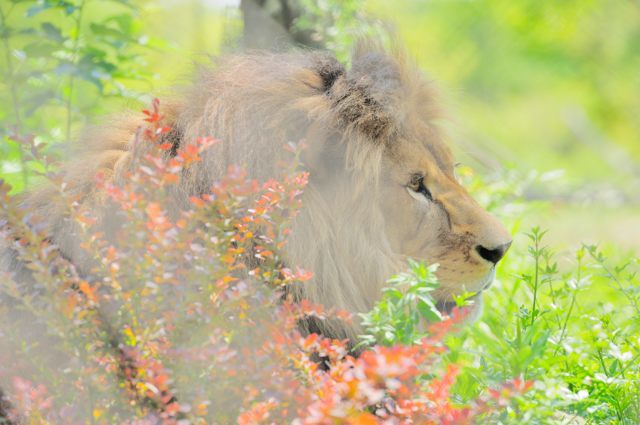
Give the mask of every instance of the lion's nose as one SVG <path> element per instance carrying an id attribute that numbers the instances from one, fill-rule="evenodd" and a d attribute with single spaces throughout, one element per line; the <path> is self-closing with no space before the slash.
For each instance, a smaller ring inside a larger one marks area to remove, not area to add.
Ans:
<path id="1" fill-rule="evenodd" d="M 496 264 L 502 259 L 509 248 L 511 244 L 511 240 L 510 242 L 503 244 L 493 248 L 488 248 L 480 245 L 476 246 L 476 250 L 481 257 L 486 260 L 495 264 Z"/>

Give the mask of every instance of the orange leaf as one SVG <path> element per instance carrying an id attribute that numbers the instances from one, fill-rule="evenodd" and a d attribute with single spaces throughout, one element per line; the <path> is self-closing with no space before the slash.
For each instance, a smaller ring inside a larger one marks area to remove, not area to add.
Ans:
<path id="1" fill-rule="evenodd" d="M 179 182 L 179 176 L 175 174 L 169 173 L 165 173 L 163 176 L 162 182 L 166 184 L 174 184 Z"/>
<path id="2" fill-rule="evenodd" d="M 350 425 L 377 425 L 378 421 L 374 415 L 370 413 L 360 413 L 355 416 L 349 419 L 347 423 Z"/>
<path id="3" fill-rule="evenodd" d="M 195 197 L 190 197 L 190 200 L 193 205 L 199 208 L 203 207 L 205 206 L 205 202 L 200 198 L 193 196 Z"/>
<path id="4" fill-rule="evenodd" d="M 95 291 L 86 281 L 82 281 L 79 285 L 79 288 L 82 293 L 85 294 L 90 301 L 95 302 L 97 301 L 97 297 L 95 293 Z"/>
<path id="5" fill-rule="evenodd" d="M 66 318 L 71 318 L 73 312 L 77 304 L 77 297 L 76 299 L 77 294 L 74 293 L 66 299 L 66 303 L 63 307 L 63 313 Z"/>

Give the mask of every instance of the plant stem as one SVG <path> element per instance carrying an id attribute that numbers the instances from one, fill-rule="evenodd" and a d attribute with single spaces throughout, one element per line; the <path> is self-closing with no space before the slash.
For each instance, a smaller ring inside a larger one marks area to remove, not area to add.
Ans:
<path id="1" fill-rule="evenodd" d="M 561 329 L 561 333 L 553 356 L 557 355 L 560 346 L 566 335 L 567 326 L 577 299 L 577 293 L 582 277 L 582 264 L 581 257 L 578 258 L 576 281 L 576 288 L 573 292 L 571 301 L 569 309 L 565 318 L 564 323 Z"/>
<path id="2" fill-rule="evenodd" d="M 593 258 L 596 259 L 607 275 L 606 277 L 612 280 L 617 284 L 618 288 L 628 300 L 630 302 L 636 313 L 640 315 L 640 305 L 639 305 L 635 295 L 628 290 L 621 282 L 617 273 L 614 274 L 606 264 L 605 262 L 598 259 L 592 255 Z"/>
<path id="3" fill-rule="evenodd" d="M 609 372 L 607 369 L 601 350 L 598 348 L 596 354 L 597 352 L 597 357 L 601 365 L 606 377 L 610 377 Z"/>
<path id="4" fill-rule="evenodd" d="M 625 366 L 618 371 L 614 377 L 621 375 L 624 377 L 624 372 L 640 360 L 640 354 L 638 354 Z"/>
<path id="5" fill-rule="evenodd" d="M 82 0 L 78 8 L 78 13 L 75 22 L 75 31 L 72 49 L 72 63 L 75 67 L 77 60 L 77 56 L 79 45 L 81 27 L 84 9 L 87 0 Z M 72 110 L 73 95 L 75 78 L 75 73 L 72 72 L 69 77 L 68 94 L 66 105 L 67 116 L 66 129 L 66 137 L 67 143 L 71 141 Z"/>
<path id="6" fill-rule="evenodd" d="M 532 304 L 531 321 L 530 326 L 532 327 L 534 324 L 536 316 L 536 307 L 538 287 L 539 275 L 539 259 L 540 255 L 539 248 L 539 235 L 535 232 L 534 245 L 535 243 L 534 254 L 535 265 L 534 286 L 533 299 Z"/>
<path id="7" fill-rule="evenodd" d="M 6 13 L 0 6 L 0 23 L 5 32 L 1 35 L 5 52 L 5 57 L 7 65 L 7 71 L 6 80 L 9 86 L 15 119 L 15 126 L 14 131 L 18 145 L 22 176 L 24 185 L 27 186 L 28 175 L 23 147 L 19 140 L 17 140 L 22 132 L 22 122 L 20 114 L 21 108 L 21 104 L 17 89 L 15 82 L 15 72 L 9 39 L 9 35 L 7 23 L 8 19 L 13 7 L 13 4 Z"/>
<path id="8" fill-rule="evenodd" d="M 559 330 L 562 326 L 562 322 L 560 316 L 560 314 L 557 309 L 558 305 L 558 300 L 556 299 L 555 292 L 553 284 L 553 279 L 550 275 L 546 280 L 549 284 L 549 293 L 552 303 L 555 307 L 554 316 L 555 321 L 558 328 Z"/>

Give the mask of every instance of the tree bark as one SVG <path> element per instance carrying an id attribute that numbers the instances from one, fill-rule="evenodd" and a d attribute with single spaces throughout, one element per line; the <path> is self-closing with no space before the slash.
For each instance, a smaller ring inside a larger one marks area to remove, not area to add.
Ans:
<path id="1" fill-rule="evenodd" d="M 254 49 L 263 49 L 279 51 L 288 49 L 292 46 L 323 47 L 318 43 L 313 41 L 309 32 L 301 30 L 295 26 L 295 21 L 303 11 L 294 0 L 241 0 L 240 6 L 243 16 L 244 25 L 243 36 L 243 44 L 245 48 Z"/>
<path id="2" fill-rule="evenodd" d="M 294 44 L 294 40 L 285 28 L 268 13 L 264 7 L 265 1 L 255 0 L 242 0 L 240 6 L 243 16 L 244 25 L 243 34 L 243 44 L 245 48 L 254 49 L 281 50 L 285 50 Z"/>

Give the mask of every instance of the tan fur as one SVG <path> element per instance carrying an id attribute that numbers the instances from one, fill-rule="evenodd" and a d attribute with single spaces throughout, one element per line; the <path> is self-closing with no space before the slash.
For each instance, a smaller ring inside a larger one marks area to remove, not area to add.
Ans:
<path id="1" fill-rule="evenodd" d="M 225 58 L 218 67 L 202 70 L 190 93 L 163 110 L 170 124 L 179 131 L 181 146 L 194 142 L 196 138 L 211 135 L 223 142 L 207 151 L 204 161 L 191 169 L 181 183 L 175 202 L 179 208 L 188 196 L 207 192 L 212 183 L 223 176 L 229 164 L 245 165 L 252 178 L 265 179 L 275 175 L 284 142 L 304 139 L 309 147 L 302 158 L 312 174 L 304 198 L 304 209 L 294 222 L 286 253 L 287 263 L 310 269 L 315 275 L 299 294 L 319 303 L 357 313 L 370 310 L 387 278 L 405 267 L 407 256 L 441 264 L 438 273 L 442 286 L 437 295 L 443 302 L 464 291 L 480 292 L 491 280 L 494 264 L 482 258 L 475 249 L 478 244 L 492 249 L 510 242 L 510 236 L 500 224 L 477 205 L 455 179 L 451 154 L 436 123 L 441 119 L 436 91 L 402 52 L 385 50 L 374 43 L 362 43 L 355 51 L 349 71 L 324 53 L 255 54 Z M 82 136 L 78 152 L 65 168 L 65 181 L 80 200 L 101 207 L 91 182 L 97 170 L 118 182 L 140 148 L 132 145 L 140 121 L 137 116 L 125 118 Z M 63 220 L 61 208 L 53 206 L 48 189 L 33 193 L 27 201 L 28 209 L 45 218 L 47 230 L 72 260 L 83 261 L 73 239 L 74 229 Z M 321 331 L 336 337 L 354 337 L 360 332 L 357 322 L 350 326 L 328 320 Z M 435 200 L 425 201 L 406 189 L 414 173 L 421 173 Z"/>

